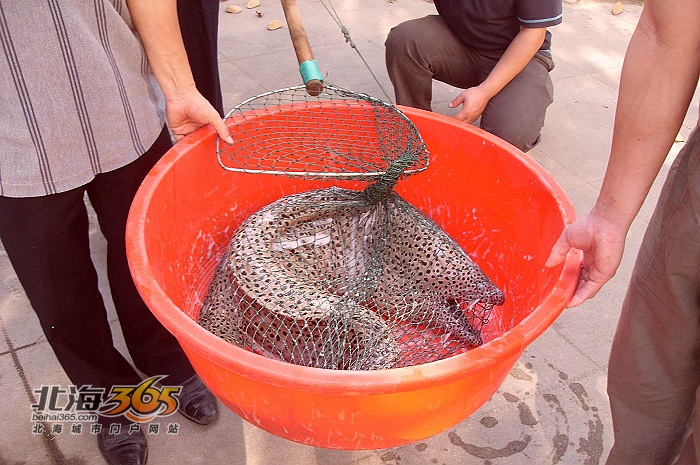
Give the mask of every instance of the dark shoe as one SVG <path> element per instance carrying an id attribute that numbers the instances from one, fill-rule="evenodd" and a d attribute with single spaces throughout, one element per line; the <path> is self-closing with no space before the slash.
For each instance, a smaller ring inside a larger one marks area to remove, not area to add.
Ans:
<path id="1" fill-rule="evenodd" d="M 219 415 L 217 401 L 215 397 L 206 387 L 197 375 L 196 375 L 183 383 L 179 398 L 179 410 L 182 415 L 194 422 L 201 425 L 206 425 L 211 423 L 217 419 Z"/>
<path id="2" fill-rule="evenodd" d="M 129 433 L 129 425 L 122 426 L 120 433 L 109 434 L 109 428 L 104 426 L 97 437 L 98 447 L 103 457 L 109 465 L 145 465 L 147 460 L 148 450 L 147 440 L 143 432 L 139 428 L 138 432 Z"/>

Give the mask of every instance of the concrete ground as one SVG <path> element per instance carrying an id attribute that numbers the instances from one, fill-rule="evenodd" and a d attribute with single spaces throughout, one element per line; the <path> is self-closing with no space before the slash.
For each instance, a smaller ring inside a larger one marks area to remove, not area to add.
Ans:
<path id="1" fill-rule="evenodd" d="M 462 464 L 506 465 L 579 464 L 602 464 L 611 445 L 612 435 L 606 388 L 607 358 L 620 307 L 635 255 L 660 188 L 659 180 L 632 229 L 619 273 L 596 298 L 578 308 L 568 310 L 538 339 L 528 347 L 496 394 L 479 410 L 456 427 L 412 445 L 377 451 L 333 451 L 297 444 L 260 431 L 224 407 L 219 422 L 207 427 L 196 426 L 177 414 L 167 420 L 180 426 L 177 434 L 170 434 L 164 425 L 158 434 L 149 435 L 149 464 L 313 465 Z M 553 28 L 555 101 L 549 109 L 541 143 L 529 154 L 556 178 L 581 214 L 593 205 L 605 169 L 616 102 L 616 93 L 625 50 L 642 8 L 628 3 L 623 14 L 611 15 L 612 3 L 596 2 L 587 3 L 564 0 L 564 23 Z M 61 432 L 49 428 L 40 434 L 31 420 L 31 404 L 36 401 L 33 391 L 44 385 L 70 385 L 49 347 L 4 252 L 0 248 L 0 383 L 4 395 L 0 406 L 0 464 L 103 464 L 94 438 L 87 432 L 71 431 L 68 423 Z M 317 61 L 331 83 L 387 99 L 381 87 L 393 95 L 383 62 L 383 42 L 390 28 L 401 21 L 435 12 L 433 4 L 424 0 L 336 0 L 333 5 L 341 22 L 346 25 L 368 67 L 348 44 L 325 6 L 329 0 L 299 0 L 299 5 Z M 263 92 L 301 83 L 287 30 L 267 31 L 268 21 L 283 18 L 280 2 L 268 0 L 253 9 L 247 9 L 245 0 L 229 0 L 221 4 L 220 29 L 220 68 L 226 107 Z M 697 95 L 660 179 L 698 118 Z M 451 114 L 446 104 L 456 95 L 455 89 L 436 83 L 434 111 Z M 97 265 L 103 268 L 104 241 L 93 221 L 92 235 Z M 244 7 L 240 14 L 227 14 L 224 9 L 233 3 Z M 120 347 L 124 344 L 115 328 Z"/>

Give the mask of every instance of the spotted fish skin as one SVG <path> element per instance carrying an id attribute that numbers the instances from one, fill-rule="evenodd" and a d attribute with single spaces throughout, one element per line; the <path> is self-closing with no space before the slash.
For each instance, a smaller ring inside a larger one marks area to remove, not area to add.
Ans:
<path id="1" fill-rule="evenodd" d="M 359 300 L 367 298 L 367 293 L 353 291 L 351 284 L 353 277 L 364 273 L 363 241 L 355 243 L 350 255 L 336 244 L 345 235 L 359 227 L 356 220 L 369 212 L 368 205 L 360 200 L 356 192 L 331 188 L 285 197 L 256 212 L 237 229 L 217 269 L 200 314 L 200 323 L 215 334 L 240 346 L 248 346 L 261 351 L 272 357 L 292 363 L 319 368 L 366 370 L 388 368 L 394 365 L 400 351 L 389 328 L 380 315 L 359 304 Z"/>
<path id="2" fill-rule="evenodd" d="M 389 211 L 387 217 L 391 219 L 387 254 L 390 259 L 386 262 L 385 275 L 375 297 L 376 301 L 384 301 L 392 296 L 404 296 L 396 305 L 384 305 L 382 311 L 389 315 L 403 315 L 398 318 L 435 327 L 451 333 L 473 348 L 483 343 L 479 332 L 474 330 L 461 307 L 471 308 L 476 305 L 487 306 L 502 305 L 505 300 L 503 293 L 473 261 L 460 245 L 446 233 L 430 218 L 393 191 L 387 200 Z"/>
<path id="3" fill-rule="evenodd" d="M 363 192 L 332 187 L 284 197 L 253 214 L 236 231 L 216 271 L 200 314 L 200 324 L 215 334 L 239 346 L 248 347 L 284 361 L 317 368 L 368 370 L 392 368 L 399 362 L 401 350 L 389 323 L 401 321 L 435 327 L 451 333 L 472 348 L 481 344 L 479 333 L 472 328 L 459 304 L 473 305 L 480 300 L 489 305 L 502 303 L 503 296 L 460 247 L 430 219 L 394 192 L 379 201 L 368 201 Z"/>

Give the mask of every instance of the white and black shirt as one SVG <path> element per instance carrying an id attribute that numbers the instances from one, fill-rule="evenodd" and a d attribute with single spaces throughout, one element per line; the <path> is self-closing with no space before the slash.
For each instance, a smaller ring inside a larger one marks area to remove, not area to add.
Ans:
<path id="1" fill-rule="evenodd" d="M 0 0 L 0 197 L 36 197 L 66 191 L 88 183 L 97 174 L 125 166 L 145 152 L 156 139 L 164 125 L 163 99 L 132 23 L 124 0 L 53 0 L 41 1 Z"/>

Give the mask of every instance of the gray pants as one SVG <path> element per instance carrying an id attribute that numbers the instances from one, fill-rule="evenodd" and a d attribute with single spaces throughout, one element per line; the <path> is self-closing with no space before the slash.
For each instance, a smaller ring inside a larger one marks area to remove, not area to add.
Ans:
<path id="1" fill-rule="evenodd" d="M 432 15 L 401 23 L 391 30 L 385 43 L 387 69 L 394 87 L 397 104 L 431 110 L 433 79 L 464 89 L 476 86 L 485 80 L 498 61 L 498 56 L 492 56 L 465 46 L 451 31 L 440 16 Z M 528 65 L 489 102 L 481 117 L 481 128 L 503 139 L 524 151 L 528 151 L 537 144 L 545 119 L 546 108 L 553 102 L 553 85 L 548 72 L 555 66 L 550 58 L 538 54 Z"/>
<path id="2" fill-rule="evenodd" d="M 612 347 L 609 365 L 608 391 L 610 398 L 615 441 L 607 465 L 670 465 L 679 451 L 687 434 L 692 430 L 696 445 L 700 436 L 700 424 L 693 417 L 700 386 L 700 129 L 696 128 L 674 163 L 662 190 L 658 203 L 647 230 L 637 258 Z"/>

